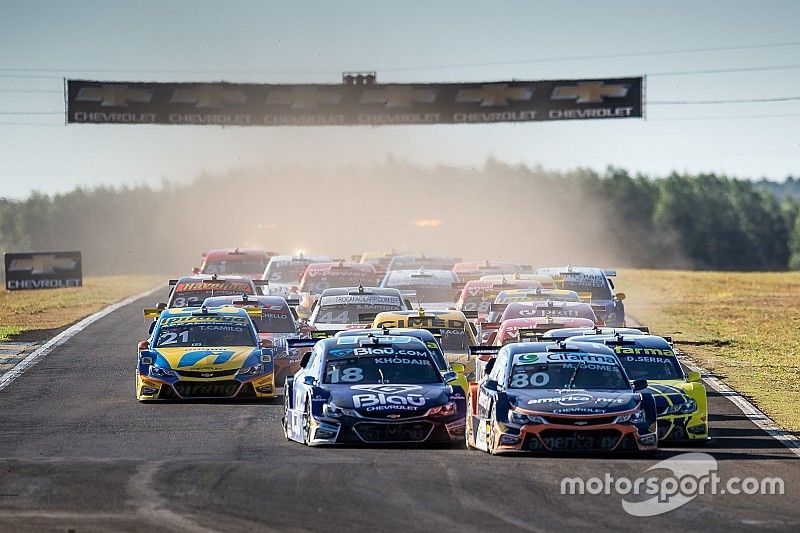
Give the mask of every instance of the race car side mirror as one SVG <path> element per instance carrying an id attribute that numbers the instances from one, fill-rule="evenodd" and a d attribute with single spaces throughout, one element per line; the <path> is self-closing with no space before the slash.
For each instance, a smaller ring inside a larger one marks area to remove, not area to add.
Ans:
<path id="1" fill-rule="evenodd" d="M 312 376 L 304 376 L 303 381 L 304 384 L 308 386 L 313 386 L 316 382 L 315 378 Z"/>
<path id="2" fill-rule="evenodd" d="M 701 375 L 699 372 L 695 371 L 691 371 L 687 373 L 687 382 L 700 382 L 701 380 Z"/>
<path id="3" fill-rule="evenodd" d="M 626 297 L 625 293 L 621 292 L 619 292 L 615 294 L 615 298 L 620 301 L 624 300 Z"/>
<path id="4" fill-rule="evenodd" d="M 443 378 L 445 382 L 446 383 L 450 383 L 454 381 L 458 378 L 458 375 L 453 371 L 450 371 L 443 373 Z"/>
<path id="5" fill-rule="evenodd" d="M 633 381 L 633 389 L 634 391 L 638 391 L 646 389 L 648 386 L 648 381 L 644 379 L 638 379 Z"/>
<path id="6" fill-rule="evenodd" d="M 146 340 L 139 342 L 137 348 L 138 351 L 144 351 L 149 350 L 149 342 Z"/>

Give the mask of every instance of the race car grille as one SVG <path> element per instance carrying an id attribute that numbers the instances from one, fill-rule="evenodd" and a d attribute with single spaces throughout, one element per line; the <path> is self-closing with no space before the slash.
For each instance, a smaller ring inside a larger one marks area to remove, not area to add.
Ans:
<path id="1" fill-rule="evenodd" d="M 211 371 L 176 371 L 178 375 L 182 377 L 201 378 L 215 378 L 234 375 L 239 369 L 229 369 L 231 370 Z"/>
<path id="2" fill-rule="evenodd" d="M 233 397 L 239 389 L 240 383 L 231 379 L 227 381 L 205 382 L 177 382 L 173 385 L 178 394 L 182 397 L 188 398 L 207 397 Z"/>
<path id="3" fill-rule="evenodd" d="M 411 423 L 386 424 L 372 423 L 359 423 L 354 426 L 354 431 L 361 440 L 368 443 L 397 442 L 421 442 L 426 440 L 433 430 L 433 424 L 426 421 Z"/>
<path id="4" fill-rule="evenodd" d="M 551 450 L 560 451 L 583 450 L 609 450 L 614 449 L 620 440 L 621 433 L 616 430 L 575 431 L 571 430 L 544 430 L 539 434 L 539 438 L 533 437 L 529 439 L 526 445 L 529 450 Z"/>
<path id="5" fill-rule="evenodd" d="M 590 426 L 608 424 L 612 424 L 616 416 L 584 418 L 576 417 L 563 417 L 548 416 L 543 417 L 548 423 L 555 424 L 573 426 Z"/>

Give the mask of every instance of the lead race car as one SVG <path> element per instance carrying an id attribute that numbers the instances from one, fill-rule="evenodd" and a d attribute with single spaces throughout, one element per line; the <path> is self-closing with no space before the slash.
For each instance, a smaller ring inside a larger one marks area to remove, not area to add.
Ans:
<path id="1" fill-rule="evenodd" d="M 216 398 L 275 398 L 273 355 L 272 349 L 259 347 L 257 334 L 247 310 L 230 306 L 210 308 L 198 307 L 163 310 L 152 324 L 150 338 L 139 343 L 136 373 L 136 397 L 140 401 Z M 256 308 L 252 311 L 260 316 L 261 310 Z"/>
<path id="2" fill-rule="evenodd" d="M 613 351 L 604 346 L 588 343 L 519 343 L 506 345 L 498 350 L 496 358 L 487 362 L 484 379 L 470 385 L 466 435 L 467 445 L 493 454 L 516 451 L 551 452 L 597 451 L 602 452 L 656 452 L 657 446 L 655 401 L 651 395 L 641 392 L 648 386 L 646 381 L 638 380 L 631 384 Z"/>
<path id="3" fill-rule="evenodd" d="M 462 388 L 448 384 L 456 378 L 455 373 L 440 374 L 431 355 L 423 342 L 411 336 L 347 336 L 320 340 L 304 358 L 301 371 L 287 379 L 284 391 L 285 409 L 283 421 L 285 434 L 288 439 L 309 445 L 331 444 L 434 443 L 449 443 L 462 441 L 464 437 L 465 395 Z"/>

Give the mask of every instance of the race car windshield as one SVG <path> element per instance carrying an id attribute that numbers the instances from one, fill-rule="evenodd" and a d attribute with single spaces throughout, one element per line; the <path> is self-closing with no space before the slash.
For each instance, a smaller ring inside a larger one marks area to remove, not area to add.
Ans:
<path id="1" fill-rule="evenodd" d="M 398 304 L 349 304 L 321 305 L 314 322 L 324 324 L 353 324 L 360 323 L 359 314 L 376 314 L 380 312 L 402 310 L 402 305 L 397 297 Z"/>
<path id="2" fill-rule="evenodd" d="M 567 363 L 514 364 L 508 383 L 509 388 L 522 389 L 554 389 L 621 390 L 630 390 L 630 384 L 625 378 L 618 366 L 598 363 L 571 362 Z"/>
<path id="3" fill-rule="evenodd" d="M 590 292 L 592 300 L 610 300 L 612 297 L 607 281 L 604 277 L 579 274 L 580 275 L 565 275 L 563 281 L 563 289 L 574 291 L 578 293 L 585 292 Z"/>
<path id="4" fill-rule="evenodd" d="M 191 347 L 256 346 L 256 342 L 246 317 L 241 320 L 226 322 L 184 323 L 162 326 L 155 344 L 156 348 Z"/>
<path id="5" fill-rule="evenodd" d="M 320 272 L 315 276 L 310 276 L 306 275 L 300 288 L 300 292 L 310 293 L 315 295 L 322 293 L 325 289 L 332 288 L 355 287 L 360 285 L 365 286 L 374 286 L 376 280 L 374 274 L 357 271 L 338 271 L 334 274 L 330 275 Z"/>
<path id="6" fill-rule="evenodd" d="M 291 261 L 271 262 L 266 271 L 264 278 L 274 283 L 299 284 L 300 281 L 310 261 L 298 260 Z"/>
<path id="7" fill-rule="evenodd" d="M 666 357 L 654 355 L 618 355 L 618 357 L 631 380 L 641 379 L 654 380 L 679 380 L 684 378 L 676 358 L 668 356 Z"/>
<path id="8" fill-rule="evenodd" d="M 205 274 L 239 274 L 260 276 L 266 266 L 266 260 L 249 257 L 241 259 L 229 259 L 217 261 L 207 261 L 202 272 Z"/>
<path id="9" fill-rule="evenodd" d="M 260 317 L 251 317 L 257 331 L 261 333 L 296 333 L 295 323 L 290 311 L 288 308 L 282 308 L 279 310 L 272 310 L 262 306 L 262 313 Z"/>
<path id="10" fill-rule="evenodd" d="M 536 306 L 522 306 L 515 310 L 503 315 L 504 320 L 510 318 L 539 317 L 549 317 L 586 318 L 595 321 L 594 313 L 589 306 L 554 306 L 538 305 Z"/>
<path id="11" fill-rule="evenodd" d="M 359 348 L 363 350 L 381 350 L 395 352 L 391 354 L 382 354 L 374 356 L 361 356 L 349 358 L 333 359 L 329 358 L 325 369 L 324 384 L 433 384 L 442 383 L 440 374 L 430 358 L 429 354 L 421 349 L 402 349 L 381 347 L 379 348 Z"/>
<path id="12" fill-rule="evenodd" d="M 443 329 L 439 331 L 441 335 L 440 340 L 443 348 L 446 352 L 457 351 L 464 352 L 469 346 L 469 339 L 464 329 Z"/>

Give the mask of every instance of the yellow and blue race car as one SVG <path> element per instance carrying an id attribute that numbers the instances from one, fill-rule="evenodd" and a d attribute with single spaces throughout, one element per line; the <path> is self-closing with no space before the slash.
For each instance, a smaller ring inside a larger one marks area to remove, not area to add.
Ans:
<path id="1" fill-rule="evenodd" d="M 145 317 L 157 317 L 151 325 L 149 340 L 139 342 L 136 375 L 136 397 L 140 401 L 221 398 L 275 398 L 273 349 L 260 347 L 257 333 L 249 315 L 253 313 L 261 314 L 260 308 L 246 309 L 229 306 L 218 307 L 196 307 L 167 309 L 162 311 L 155 309 L 145 309 Z"/>
<path id="2" fill-rule="evenodd" d="M 618 335 L 585 335 L 569 338 L 568 341 L 597 343 L 605 345 L 614 351 L 631 380 L 647 380 L 648 384 L 646 391 L 654 396 L 657 411 L 658 437 L 660 442 L 689 443 L 702 443 L 709 440 L 707 391 L 698 372 L 684 372 L 670 343 L 665 338 L 654 335 Z"/>

